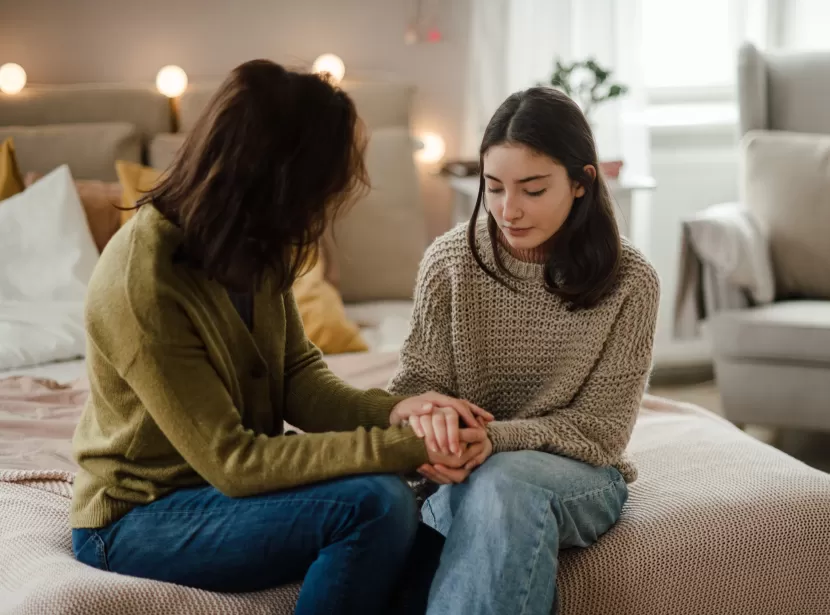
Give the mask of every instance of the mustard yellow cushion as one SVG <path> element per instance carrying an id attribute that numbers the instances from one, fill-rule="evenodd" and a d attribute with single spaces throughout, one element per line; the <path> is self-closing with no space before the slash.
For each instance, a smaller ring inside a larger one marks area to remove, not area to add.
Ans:
<path id="1" fill-rule="evenodd" d="M 16 160 L 13 142 L 12 138 L 9 138 L 0 143 L 0 200 L 8 198 L 23 191 L 24 189 L 24 182 Z"/>
<path id="2" fill-rule="evenodd" d="M 296 280 L 292 288 L 306 332 L 311 341 L 326 354 L 334 354 L 365 351 L 369 348 L 361 336 L 358 326 L 347 318 L 342 300 L 338 291 L 325 277 L 326 268 L 325 261 L 325 253 L 323 253 L 311 270 Z"/>
<path id="3" fill-rule="evenodd" d="M 138 199 L 153 187 L 162 175 L 163 172 L 137 163 L 119 160 L 115 163 L 118 179 L 123 189 L 122 198 L 122 208 L 132 208 Z M 126 223 L 135 213 L 136 209 L 126 209 L 121 212 L 121 224 Z"/>
<path id="4" fill-rule="evenodd" d="M 317 346 L 326 354 L 334 354 L 365 351 L 369 348 L 362 338 L 358 326 L 347 318 L 342 300 L 337 290 L 326 278 L 326 243 L 314 266 L 297 280 L 292 289 L 297 303 L 307 336 Z M 136 201 L 157 182 L 162 175 L 161 171 L 130 162 L 118 161 L 116 165 L 117 175 L 123 188 L 122 207 L 133 207 Z M 123 225 L 134 214 L 135 210 L 124 210 L 121 219 Z"/>

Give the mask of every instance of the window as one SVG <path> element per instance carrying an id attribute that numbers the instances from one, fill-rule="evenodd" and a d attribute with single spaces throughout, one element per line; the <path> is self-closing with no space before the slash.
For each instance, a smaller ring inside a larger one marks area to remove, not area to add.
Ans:
<path id="1" fill-rule="evenodd" d="M 752 40 L 764 48 L 767 4 L 771 0 L 698 0 L 694 1 L 642 0 L 642 34 L 641 49 L 644 81 L 653 98 L 670 101 L 724 99 L 733 97 L 736 69 L 737 50 L 743 41 Z"/>
<path id="2" fill-rule="evenodd" d="M 788 49 L 801 50 L 825 50 L 830 49 L 830 37 L 828 33 L 828 23 L 830 23 L 830 3 L 826 0 L 790 0 L 786 5 L 786 12 L 782 30 L 782 46 Z"/>

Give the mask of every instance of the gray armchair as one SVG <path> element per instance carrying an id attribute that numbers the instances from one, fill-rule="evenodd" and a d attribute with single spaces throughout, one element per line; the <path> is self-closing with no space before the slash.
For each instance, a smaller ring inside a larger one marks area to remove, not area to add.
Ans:
<path id="1" fill-rule="evenodd" d="M 771 292 L 760 301 L 751 284 L 734 290 L 744 298 L 746 307 L 709 313 L 707 328 L 713 347 L 715 371 L 726 417 L 734 422 L 830 431 L 830 53 L 762 54 L 751 45 L 744 45 L 739 54 L 738 93 L 742 136 L 741 153 L 740 208 L 756 226 L 755 248 L 766 259 Z M 759 271 L 757 258 L 752 272 L 762 280 L 754 286 L 763 286 L 764 271 Z M 731 253 L 746 252 L 747 244 Z M 717 248 L 728 253 L 730 245 Z M 721 229 L 720 238 L 731 235 Z"/>

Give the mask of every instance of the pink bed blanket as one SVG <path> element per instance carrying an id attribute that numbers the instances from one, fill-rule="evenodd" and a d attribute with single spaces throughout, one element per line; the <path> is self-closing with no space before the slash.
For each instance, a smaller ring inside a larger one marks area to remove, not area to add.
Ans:
<path id="1" fill-rule="evenodd" d="M 563 615 L 725 615 L 826 615 L 830 613 L 830 477 L 752 438 L 704 409 L 647 395 L 629 449 L 640 473 L 620 523 L 591 548 L 563 552 L 559 579 Z M 73 468 L 69 440 L 86 393 L 84 381 L 66 385 L 28 378 L 0 380 L 0 614 L 126 615 L 155 613 L 230 614 L 292 614 L 298 585 L 252 594 L 218 594 L 99 571 L 72 559 L 68 514 Z M 395 355 L 366 354 L 332 358 L 331 369 L 360 387 L 383 386 L 395 365 Z"/>

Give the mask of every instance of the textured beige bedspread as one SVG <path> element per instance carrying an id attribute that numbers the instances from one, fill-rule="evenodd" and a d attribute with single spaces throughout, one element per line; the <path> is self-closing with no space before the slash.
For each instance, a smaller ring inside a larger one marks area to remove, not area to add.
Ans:
<path id="1" fill-rule="evenodd" d="M 647 396 L 629 449 L 641 472 L 619 524 L 591 549 L 563 553 L 560 580 L 563 615 L 830 615 L 830 477 L 756 441 L 704 409 Z M 297 586 L 250 595 L 222 595 L 97 571 L 72 560 L 67 515 L 72 479 L 68 440 L 85 394 L 83 381 L 68 387 L 27 379 L 0 381 L 0 614 L 134 615 L 156 613 L 231 614 L 292 613 Z M 329 363 L 335 371 L 358 386 L 383 386 L 395 366 L 394 354 L 333 357 Z"/>

